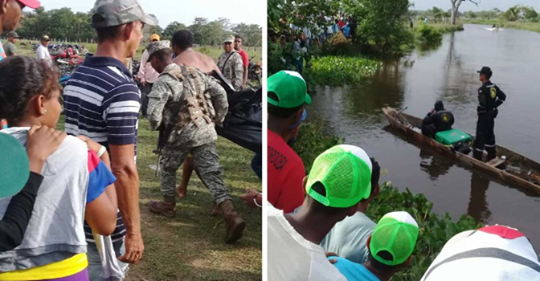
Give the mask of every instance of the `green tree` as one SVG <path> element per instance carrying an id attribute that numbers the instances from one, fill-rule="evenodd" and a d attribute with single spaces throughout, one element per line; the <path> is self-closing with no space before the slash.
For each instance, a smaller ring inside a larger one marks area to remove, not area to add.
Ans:
<path id="1" fill-rule="evenodd" d="M 519 19 L 520 15 L 520 7 L 517 5 L 508 9 L 504 14 L 504 18 L 509 21 L 515 21 Z"/>
<path id="2" fill-rule="evenodd" d="M 521 11 L 525 19 L 529 20 L 533 19 L 538 18 L 538 14 L 533 7 L 521 7 Z"/>
<path id="3" fill-rule="evenodd" d="M 176 31 L 187 29 L 187 27 L 183 24 L 176 21 L 174 21 L 167 25 L 162 34 L 165 39 L 172 39 L 173 36 Z"/>
<path id="4" fill-rule="evenodd" d="M 466 17 L 471 19 L 475 19 L 477 17 L 476 13 L 472 11 L 468 11 L 466 14 Z"/>

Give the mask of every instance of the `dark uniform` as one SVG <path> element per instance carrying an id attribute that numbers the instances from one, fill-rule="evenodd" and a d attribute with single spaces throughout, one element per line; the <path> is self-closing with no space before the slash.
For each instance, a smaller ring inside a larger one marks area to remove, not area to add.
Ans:
<path id="1" fill-rule="evenodd" d="M 484 148 L 488 153 L 488 161 L 492 159 L 496 158 L 496 151 L 494 131 L 494 120 L 498 113 L 498 108 L 506 99 L 506 95 L 494 84 L 487 80 L 478 91 L 478 96 L 479 104 L 477 108 L 478 115 L 478 119 L 476 133 L 476 137 L 474 145 L 474 150 L 473 157 L 481 161 Z"/>
<path id="2" fill-rule="evenodd" d="M 422 134 L 430 137 L 435 139 L 435 136 L 438 132 L 445 131 L 452 129 L 452 125 L 454 124 L 454 117 L 451 111 L 445 111 L 442 101 L 436 101 L 433 111 L 429 112 L 422 122 Z"/>

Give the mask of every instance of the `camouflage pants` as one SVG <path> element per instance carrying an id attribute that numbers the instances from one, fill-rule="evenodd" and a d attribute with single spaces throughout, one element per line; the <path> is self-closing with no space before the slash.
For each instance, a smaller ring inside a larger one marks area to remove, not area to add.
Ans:
<path id="1" fill-rule="evenodd" d="M 183 164 L 190 152 L 192 155 L 194 164 L 196 165 L 200 173 L 201 178 L 205 185 L 209 188 L 213 201 L 219 204 L 227 200 L 231 200 L 227 188 L 222 179 L 222 168 L 220 164 L 215 143 L 212 143 L 188 149 L 184 149 L 176 147 L 173 148 L 167 145 L 163 147 L 159 161 L 161 173 L 160 177 L 161 181 L 161 191 L 164 196 L 175 196 L 176 178 L 176 173 L 179 167 Z"/>

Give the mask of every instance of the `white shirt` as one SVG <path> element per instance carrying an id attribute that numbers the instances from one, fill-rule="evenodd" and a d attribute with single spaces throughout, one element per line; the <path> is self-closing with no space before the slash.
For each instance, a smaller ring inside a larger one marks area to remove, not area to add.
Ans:
<path id="1" fill-rule="evenodd" d="M 42 60 L 46 60 L 49 64 L 50 66 L 54 65 L 52 64 L 52 60 L 49 53 L 48 48 L 41 44 L 40 44 L 36 51 L 36 58 L 39 60 L 44 59 Z"/>
<path id="2" fill-rule="evenodd" d="M 290 224 L 284 216 L 283 211 L 275 209 L 271 204 L 267 203 L 266 207 L 268 211 L 268 281 L 325 281 L 329 280 L 336 281 L 346 281 L 346 278 L 327 260 L 326 255 L 322 247 L 307 240 L 298 233 Z"/>

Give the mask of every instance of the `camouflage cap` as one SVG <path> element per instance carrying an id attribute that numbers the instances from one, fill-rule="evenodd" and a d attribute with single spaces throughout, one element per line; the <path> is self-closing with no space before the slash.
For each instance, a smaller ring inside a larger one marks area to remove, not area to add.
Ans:
<path id="1" fill-rule="evenodd" d="M 18 34 L 14 31 L 10 31 L 7 35 L 8 39 L 10 37 L 16 38 L 20 38 Z"/>
<path id="2" fill-rule="evenodd" d="M 235 39 L 235 37 L 233 36 L 228 36 L 224 39 L 223 43 L 233 43 Z"/>
<path id="3" fill-rule="evenodd" d="M 97 0 L 92 10 L 92 26 L 96 29 L 126 24 L 131 22 L 140 21 L 145 24 L 153 26 L 157 25 L 157 19 L 146 14 L 143 10 L 138 0 Z"/>
<path id="4" fill-rule="evenodd" d="M 170 48 L 170 41 L 168 40 L 162 40 L 164 41 L 159 41 L 153 42 L 147 45 L 146 49 L 148 52 L 149 57 L 154 53 L 160 50 Z"/>

